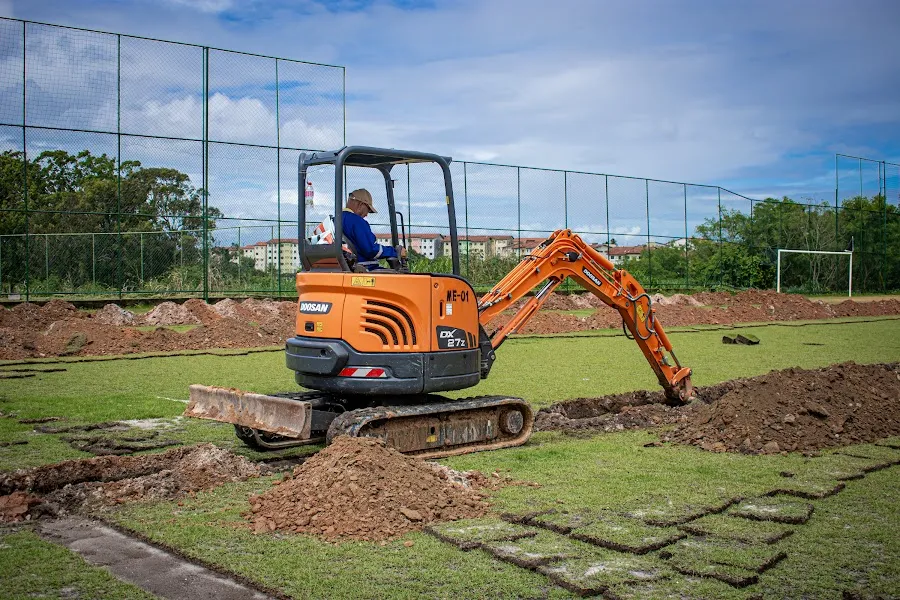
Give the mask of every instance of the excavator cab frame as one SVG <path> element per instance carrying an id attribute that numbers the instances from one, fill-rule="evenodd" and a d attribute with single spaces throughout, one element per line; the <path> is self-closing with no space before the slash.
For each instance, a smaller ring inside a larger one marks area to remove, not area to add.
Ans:
<path id="1" fill-rule="evenodd" d="M 334 166 L 334 240 L 329 244 L 312 244 L 306 237 L 307 214 L 305 202 L 298 202 L 298 222 L 300 262 L 304 271 L 346 272 L 353 271 L 342 250 L 343 240 L 343 221 L 342 217 L 346 168 L 360 167 L 376 169 L 384 178 L 391 232 L 391 245 L 395 247 L 399 244 L 397 213 L 391 172 L 395 166 L 419 163 L 435 163 L 442 169 L 445 192 L 452 259 L 452 274 L 460 276 L 460 265 L 456 218 L 452 180 L 449 166 L 453 159 L 435 154 L 360 146 L 347 146 L 339 150 L 324 152 L 302 153 L 298 160 L 298 191 L 306 190 L 306 179 L 310 167 L 330 165 Z"/>

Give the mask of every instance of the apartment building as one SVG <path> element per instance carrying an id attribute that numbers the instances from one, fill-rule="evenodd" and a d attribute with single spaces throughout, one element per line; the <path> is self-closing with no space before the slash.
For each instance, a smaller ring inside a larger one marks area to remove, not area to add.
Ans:
<path id="1" fill-rule="evenodd" d="M 443 234 L 437 233 L 410 233 L 406 239 L 410 249 L 427 258 L 432 259 L 440 257 L 444 255 L 444 248 L 445 238 Z M 380 233 L 376 235 L 376 242 L 382 245 L 392 246 L 391 235 L 388 233 Z"/>
<path id="2" fill-rule="evenodd" d="M 241 247 L 242 256 L 254 259 L 254 268 L 261 271 L 265 271 L 270 267 L 277 268 L 280 259 L 280 272 L 298 271 L 300 265 L 298 240 L 294 238 L 273 239 Z"/>

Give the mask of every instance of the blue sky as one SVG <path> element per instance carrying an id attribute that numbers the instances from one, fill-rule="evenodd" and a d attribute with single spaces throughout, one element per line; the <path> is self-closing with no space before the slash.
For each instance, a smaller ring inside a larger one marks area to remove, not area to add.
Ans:
<path id="1" fill-rule="evenodd" d="M 599 172 L 722 185 L 753 197 L 789 195 L 798 198 L 833 199 L 835 152 L 900 162 L 900 3 L 893 0 L 697 1 L 499 0 L 415 1 L 95 0 L 0 0 L 0 15 L 347 66 L 347 143 L 428 150 L 466 160 Z M 335 138 L 336 124 L 303 115 L 295 124 L 297 133 L 327 142 Z M 230 88 L 222 81 L 219 103 L 238 103 L 252 115 L 256 108 L 240 95 L 242 82 Z M 157 110 L 196 111 L 184 97 L 179 105 L 149 107 Z M 263 114 L 242 124 L 251 129 L 266 121 Z M 237 62 L 235 68 L 251 74 L 255 64 Z M 317 93 L 334 92 L 334 80 Z"/>

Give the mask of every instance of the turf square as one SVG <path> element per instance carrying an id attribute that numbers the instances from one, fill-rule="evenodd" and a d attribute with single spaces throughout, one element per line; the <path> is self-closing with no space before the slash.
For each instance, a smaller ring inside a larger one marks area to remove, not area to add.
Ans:
<path id="1" fill-rule="evenodd" d="M 512 541 L 527 537 L 534 537 L 539 531 L 496 518 L 484 518 L 482 519 L 467 519 L 434 525 L 426 527 L 425 531 L 445 542 L 455 545 L 463 550 L 469 550 L 480 547 L 484 542 Z"/>
<path id="2" fill-rule="evenodd" d="M 577 557 L 590 551 L 591 547 L 563 536 L 543 530 L 534 536 L 510 541 L 493 541 L 481 543 L 482 548 L 497 558 L 524 568 L 533 569 L 543 565 Z"/>
<path id="3" fill-rule="evenodd" d="M 695 535 L 709 536 L 748 543 L 772 544 L 792 534 L 793 528 L 784 524 L 762 521 L 754 521 L 727 515 L 710 515 L 678 527 L 681 531 Z"/>
<path id="4" fill-rule="evenodd" d="M 694 563 L 707 565 L 725 565 L 759 573 L 763 572 L 771 568 L 788 556 L 785 551 L 763 544 L 750 544 L 722 538 L 708 537 L 710 538 L 690 538 L 681 540 L 659 554 L 680 560 L 684 563 Z"/>
<path id="5" fill-rule="evenodd" d="M 597 514 L 595 521 L 589 524 L 575 529 L 570 534 L 573 538 L 616 551 L 643 554 L 667 546 L 687 535 L 674 527 L 657 527 L 648 525 L 641 520 L 611 513 Z"/>
<path id="6" fill-rule="evenodd" d="M 870 465 L 870 469 L 865 469 L 868 473 L 872 466 L 878 466 L 882 465 L 889 466 L 900 463 L 900 449 L 897 449 L 882 445 L 870 444 L 864 444 L 844 448 L 838 451 L 838 454 L 866 459 L 876 461 L 877 465 Z"/>
<path id="7" fill-rule="evenodd" d="M 604 594 L 613 586 L 656 581 L 672 576 L 673 572 L 664 561 L 649 557 L 642 557 L 596 548 L 588 554 L 540 566 L 537 570 L 558 585 L 581 596 Z"/>
<path id="8" fill-rule="evenodd" d="M 530 520 L 530 524 L 563 534 L 569 534 L 573 529 L 587 525 L 596 519 L 596 514 L 586 509 L 572 511 L 566 510 L 555 510 L 535 517 Z"/>
<path id="9" fill-rule="evenodd" d="M 727 515 L 758 521 L 768 521 L 789 524 L 802 524 L 808 521 L 814 510 L 814 506 L 806 502 L 776 497 L 750 498 L 730 508 Z"/>
<path id="10" fill-rule="evenodd" d="M 658 505 L 653 507 L 629 511 L 626 516 L 642 520 L 649 525 L 660 527 L 669 527 L 687 523 L 707 515 L 721 513 L 742 499 L 738 497 L 723 500 L 720 504 L 701 506 L 690 505 L 682 506 L 669 505 L 662 508 Z"/>

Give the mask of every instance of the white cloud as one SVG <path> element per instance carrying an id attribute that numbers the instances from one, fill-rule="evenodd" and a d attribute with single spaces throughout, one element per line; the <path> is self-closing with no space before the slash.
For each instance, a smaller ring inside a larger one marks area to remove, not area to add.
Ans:
<path id="1" fill-rule="evenodd" d="M 183 7 L 195 10 L 204 13 L 219 13 L 228 10 L 234 6 L 233 0 L 162 0 L 167 4 L 177 7 Z"/>

